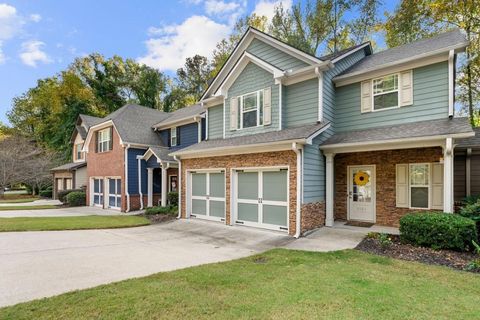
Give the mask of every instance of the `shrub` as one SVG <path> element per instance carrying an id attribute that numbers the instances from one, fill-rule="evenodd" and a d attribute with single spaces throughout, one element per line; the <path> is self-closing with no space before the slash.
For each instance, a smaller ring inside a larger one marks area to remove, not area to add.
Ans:
<path id="1" fill-rule="evenodd" d="M 57 196 L 58 200 L 65 204 L 66 201 L 66 197 L 69 193 L 74 192 L 82 192 L 82 190 L 76 189 L 67 189 L 69 190 L 64 190 L 58 191 Z"/>
<path id="2" fill-rule="evenodd" d="M 45 189 L 47 190 L 43 190 L 39 192 L 39 196 L 41 197 L 48 198 L 52 198 L 52 190 L 50 189 Z"/>
<path id="3" fill-rule="evenodd" d="M 179 197 L 178 192 L 169 192 L 167 196 L 167 198 L 169 205 L 174 206 L 178 206 L 179 201 Z"/>
<path id="4" fill-rule="evenodd" d="M 474 204 L 480 202 L 480 195 L 472 195 L 465 197 L 462 202 L 466 205 L 469 205 Z"/>
<path id="5" fill-rule="evenodd" d="M 381 249 L 386 249 L 392 245 L 393 243 L 391 238 L 389 234 L 384 233 L 380 233 L 382 234 L 379 234 L 378 238 L 380 245 L 383 248 Z"/>
<path id="6" fill-rule="evenodd" d="M 460 210 L 459 214 L 464 217 L 468 218 L 476 222 L 477 232 L 480 232 L 480 202 L 475 202 L 473 203 L 467 204 L 463 207 Z M 480 241 L 480 235 L 479 233 L 479 238 L 476 240 Z"/>
<path id="7" fill-rule="evenodd" d="M 86 204 L 86 193 L 84 192 L 74 191 L 69 193 L 68 193 L 66 197 L 66 202 L 71 206 L 85 206 Z"/>
<path id="8" fill-rule="evenodd" d="M 174 206 L 168 206 L 164 207 L 157 206 L 153 207 L 150 207 L 145 210 L 145 214 L 147 215 L 164 214 L 176 215 L 178 212 L 178 207 Z"/>
<path id="9" fill-rule="evenodd" d="M 420 246 L 429 247 L 436 249 L 469 250 L 473 241 L 477 239 L 477 232 L 475 224 L 472 220 L 455 214 L 436 212 L 421 212 L 404 215 L 400 220 L 400 236 L 402 241 Z"/>

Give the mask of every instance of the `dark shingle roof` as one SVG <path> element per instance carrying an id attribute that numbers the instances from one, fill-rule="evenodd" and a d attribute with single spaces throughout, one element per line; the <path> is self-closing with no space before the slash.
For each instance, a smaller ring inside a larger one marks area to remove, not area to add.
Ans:
<path id="1" fill-rule="evenodd" d="M 188 118 L 191 118 L 195 116 L 200 115 L 205 112 L 205 108 L 200 104 L 196 104 L 191 106 L 190 106 L 179 109 L 171 113 L 167 113 L 167 118 L 156 124 L 154 127 L 162 126 L 164 123 L 167 124 L 171 123 Z"/>
<path id="2" fill-rule="evenodd" d="M 478 127 L 473 129 L 474 133 L 475 131 L 475 136 L 473 137 L 463 139 L 459 139 L 456 148 L 470 148 L 468 147 L 475 148 L 480 148 L 480 127 Z"/>
<path id="3" fill-rule="evenodd" d="M 333 60 L 345 54 L 369 43 L 370 42 L 367 42 L 360 44 L 341 50 L 334 53 L 328 54 L 320 57 L 318 58 L 324 61 L 329 60 Z"/>
<path id="4" fill-rule="evenodd" d="M 171 149 L 170 151 L 169 148 L 165 147 L 157 147 L 152 146 L 150 149 L 159 160 L 166 162 L 173 162 L 176 160 L 171 156 L 168 154 L 171 153 Z"/>
<path id="5" fill-rule="evenodd" d="M 207 140 L 190 146 L 173 153 L 174 154 L 180 154 L 187 152 L 205 151 L 220 148 L 224 148 L 253 145 L 257 144 L 278 142 L 299 139 L 306 139 L 320 130 L 326 127 L 329 123 L 319 123 L 317 124 L 294 127 L 282 130 L 256 134 L 222 139 Z"/>
<path id="6" fill-rule="evenodd" d="M 51 169 L 51 171 L 70 171 L 75 170 L 81 167 L 86 166 L 87 163 L 86 162 L 82 162 L 78 163 L 72 162 L 73 163 L 68 163 Z"/>
<path id="7" fill-rule="evenodd" d="M 337 133 L 332 136 L 323 143 L 322 146 L 337 144 L 344 144 L 368 142 L 403 139 L 424 137 L 462 133 L 469 133 L 473 132 L 469 122 L 467 118 L 452 118 L 454 119 L 445 118 L 447 119 L 423 121 L 391 126 L 385 126 L 374 128 Z"/>
<path id="8" fill-rule="evenodd" d="M 88 128 L 89 128 L 94 125 L 102 122 L 103 119 L 98 117 L 90 116 L 91 115 L 80 114 L 79 116 L 82 121 L 86 126 Z"/>
<path id="9" fill-rule="evenodd" d="M 379 68 L 383 65 L 387 65 L 391 63 L 398 62 L 405 59 L 408 59 L 430 53 L 437 50 L 443 49 L 462 44 L 467 45 L 468 43 L 465 37 L 459 29 L 456 29 L 452 31 L 443 33 L 436 36 L 389 49 L 382 51 L 366 57 L 356 64 L 346 70 L 337 77 L 351 74 L 365 72 L 371 69 L 375 69 Z"/>

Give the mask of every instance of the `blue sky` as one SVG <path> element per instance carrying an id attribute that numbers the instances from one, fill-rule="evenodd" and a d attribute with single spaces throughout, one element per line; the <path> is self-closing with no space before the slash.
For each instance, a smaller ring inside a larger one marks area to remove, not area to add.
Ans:
<path id="1" fill-rule="evenodd" d="M 125 58 L 133 58 L 170 74 L 184 63 L 185 58 L 195 54 L 210 55 L 216 43 L 230 32 L 233 23 L 239 16 L 254 12 L 268 16 L 272 15 L 275 3 L 282 1 L 286 7 L 292 4 L 292 0 L 192 0 L 164 1 L 144 0 L 140 1 L 98 0 L 66 1 L 51 0 L 21 1 L 0 1 L 0 121 L 6 123 L 6 113 L 11 107 L 12 98 L 21 94 L 35 85 L 38 79 L 51 76 L 68 66 L 74 58 L 93 52 L 98 52 L 106 56 L 119 55 Z M 397 1 L 386 1 L 380 13 L 386 10 L 392 10 Z"/>

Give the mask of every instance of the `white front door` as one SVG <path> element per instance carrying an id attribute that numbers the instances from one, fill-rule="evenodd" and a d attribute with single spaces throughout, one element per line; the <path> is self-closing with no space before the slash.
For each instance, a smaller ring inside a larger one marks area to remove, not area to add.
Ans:
<path id="1" fill-rule="evenodd" d="M 348 169 L 348 220 L 354 220 L 371 222 L 375 222 L 375 166 L 350 166 Z"/>

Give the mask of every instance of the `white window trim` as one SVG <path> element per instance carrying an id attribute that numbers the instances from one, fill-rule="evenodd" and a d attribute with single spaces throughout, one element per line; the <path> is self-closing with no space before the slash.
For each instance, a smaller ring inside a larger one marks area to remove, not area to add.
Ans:
<path id="1" fill-rule="evenodd" d="M 177 136 L 177 127 L 172 127 L 170 130 L 170 146 L 172 147 L 177 146 L 178 141 Z M 175 143 L 172 142 L 175 141 Z"/>
<path id="2" fill-rule="evenodd" d="M 239 112 L 239 127 L 237 122 L 237 130 L 249 129 L 251 128 L 260 127 L 264 126 L 262 120 L 262 124 L 259 124 L 260 120 L 260 107 L 259 103 L 261 93 L 263 96 L 263 90 L 255 90 L 257 91 L 250 92 L 237 97 L 239 100 L 238 108 Z M 248 96 L 253 94 L 256 94 L 257 96 L 256 115 L 257 113 L 257 124 L 254 126 L 252 126 L 244 128 L 243 125 L 243 114 L 245 113 L 254 111 L 253 109 L 248 111 L 244 111 L 243 108 L 243 101 L 245 96 Z M 262 97 L 262 104 L 261 108 L 263 109 L 264 99 L 264 97 Z"/>
<path id="3" fill-rule="evenodd" d="M 391 73 L 393 74 L 388 74 L 380 77 L 374 78 L 370 81 L 371 88 L 372 102 L 372 112 L 377 112 L 389 110 L 396 109 L 400 108 L 400 83 L 399 83 L 401 79 L 400 77 L 400 73 Z M 375 80 L 377 80 L 396 75 L 397 77 L 397 89 L 375 94 L 374 91 L 374 84 Z M 376 109 L 375 108 L 374 97 L 386 94 L 393 93 L 397 91 L 397 106 L 389 107 L 388 108 Z"/>
<path id="4" fill-rule="evenodd" d="M 110 127 L 98 131 L 98 144 L 97 148 L 99 153 L 107 152 L 110 151 L 110 142 L 112 138 L 110 135 Z M 104 142 L 109 142 L 105 150 L 103 147 L 103 143 L 106 143 Z M 109 138 L 104 138 L 107 137 Z"/>
<path id="5" fill-rule="evenodd" d="M 121 189 L 123 188 L 122 181 L 121 177 L 108 177 L 104 180 L 106 180 L 106 189 L 107 189 L 105 193 L 107 197 L 105 200 L 107 208 L 116 209 L 121 209 L 121 200 L 122 196 Z M 115 182 L 115 192 L 117 192 L 118 182 L 117 180 L 120 180 L 120 193 L 111 193 L 110 186 L 110 180 L 114 180 Z M 120 206 L 110 206 L 110 197 L 115 197 L 115 204 L 117 204 L 117 201 L 120 200 Z"/>
<path id="6" fill-rule="evenodd" d="M 82 150 L 83 150 L 83 143 L 78 143 L 76 144 L 75 145 L 75 155 L 76 159 L 74 160 L 83 160 L 84 158 L 84 154 Z M 79 147 L 80 145 L 80 149 Z M 80 154 L 80 158 L 79 156 Z"/>
<path id="7" fill-rule="evenodd" d="M 409 209 L 422 210 L 431 210 L 432 204 L 432 197 L 431 193 L 432 187 L 432 172 L 431 167 L 432 167 L 431 163 L 409 163 L 408 166 L 408 181 L 409 203 Z M 412 187 L 427 187 L 428 189 L 428 207 L 424 208 L 420 207 L 412 207 L 412 197 L 411 190 L 412 186 L 411 179 L 411 167 L 415 165 L 427 165 L 428 169 L 428 185 L 415 185 Z"/>

